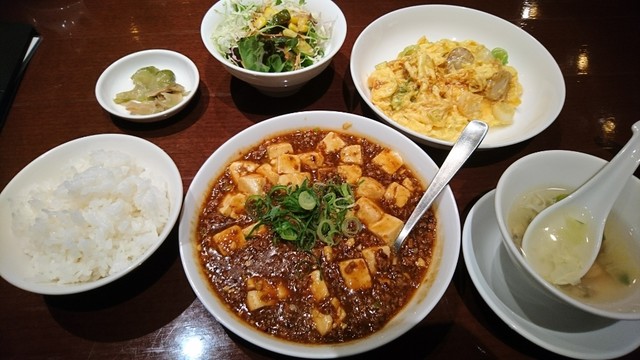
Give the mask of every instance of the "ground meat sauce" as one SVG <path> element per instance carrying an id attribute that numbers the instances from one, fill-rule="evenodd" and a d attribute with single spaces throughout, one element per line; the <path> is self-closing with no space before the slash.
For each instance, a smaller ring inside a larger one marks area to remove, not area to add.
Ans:
<path id="1" fill-rule="evenodd" d="M 223 216 L 218 210 L 219 204 L 226 193 L 234 190 L 234 183 L 228 170 L 213 183 L 210 195 L 203 204 L 198 227 L 198 238 L 201 264 L 212 288 L 237 316 L 258 329 L 278 337 L 301 343 L 338 343 L 365 337 L 382 328 L 408 301 L 422 282 L 431 262 L 436 234 L 436 218 L 430 209 L 414 229 L 395 260 L 381 251 L 375 253 L 378 270 L 371 277 L 371 288 L 354 290 L 347 287 L 340 271 L 339 264 L 342 260 L 362 258 L 362 249 L 386 243 L 365 228 L 352 239 L 340 239 L 327 256 L 325 245 L 319 241 L 311 251 L 298 250 L 293 244 L 275 239 L 272 233 L 247 238 L 245 247 L 224 257 L 210 240 L 213 235 L 233 225 L 247 226 L 255 222 L 246 215 L 234 218 Z M 362 175 L 376 179 L 385 186 L 394 181 L 401 183 L 409 178 L 415 187 L 406 205 L 400 208 L 388 200 L 381 200 L 378 205 L 387 213 L 405 221 L 414 208 L 424 188 L 410 170 L 404 166 L 390 176 L 371 161 L 384 148 L 366 139 L 344 133 L 338 134 L 347 145 L 360 144 L 362 151 Z M 316 150 L 327 132 L 316 129 L 300 131 L 275 137 L 248 151 L 242 158 L 261 164 L 269 161 L 267 151 L 269 145 L 286 142 L 291 144 L 296 154 Z M 256 279 L 255 288 L 282 285 L 286 287 L 286 298 L 278 300 L 273 294 L 273 304 L 250 311 L 247 305 L 247 279 Z M 318 269 L 330 295 L 318 302 L 312 294 L 310 273 Z M 321 313 L 333 317 L 331 330 L 321 335 L 314 323 L 312 314 L 314 308 Z M 336 168 L 340 159 L 337 153 L 324 155 L 324 167 Z M 320 181 L 320 172 L 304 168 L 300 171 L 310 171 L 314 181 Z M 326 170 L 321 176 L 328 176 Z M 344 271 L 352 271 L 347 267 Z"/>

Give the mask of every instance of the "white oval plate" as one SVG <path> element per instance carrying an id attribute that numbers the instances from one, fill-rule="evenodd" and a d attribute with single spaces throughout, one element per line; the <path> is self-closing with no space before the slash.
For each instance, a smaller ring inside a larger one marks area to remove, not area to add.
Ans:
<path id="1" fill-rule="evenodd" d="M 494 204 L 495 189 L 481 198 L 473 207 L 468 215 L 463 228 L 462 241 L 463 255 L 469 274 L 479 293 L 489 306 L 507 325 L 518 333 L 539 346 L 555 353 L 565 356 L 584 359 L 603 359 L 619 357 L 628 354 L 640 346 L 640 321 L 615 320 L 599 317 L 579 310 L 554 298 L 538 289 L 522 274 L 514 266 L 502 244 L 502 239 L 495 215 Z"/>
<path id="2" fill-rule="evenodd" d="M 513 125 L 491 129 L 479 147 L 481 149 L 498 148 L 518 143 L 531 138 L 544 130 L 553 123 L 563 107 L 565 98 L 565 83 L 558 65 L 546 48 L 532 36 L 512 23 L 493 15 L 469 8 L 445 5 L 422 5 L 400 9 L 382 16 L 370 24 L 359 36 L 354 44 L 351 56 L 350 70 L 356 89 L 367 104 L 380 118 L 401 130 L 418 142 L 435 147 L 451 147 L 453 143 L 420 134 L 391 120 L 370 101 L 371 94 L 367 84 L 367 79 L 377 64 L 394 59 L 408 45 L 415 44 L 421 36 L 426 36 L 431 42 L 446 38 L 458 41 L 470 39 L 483 44 L 490 49 L 497 47 L 505 48 L 509 55 L 509 64 L 517 70 L 523 89 L 522 104 L 517 108 Z"/>

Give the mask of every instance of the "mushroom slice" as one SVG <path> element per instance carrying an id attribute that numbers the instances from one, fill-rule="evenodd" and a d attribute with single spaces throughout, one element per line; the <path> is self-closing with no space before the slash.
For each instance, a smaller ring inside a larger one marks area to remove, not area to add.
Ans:
<path id="1" fill-rule="evenodd" d="M 500 70 L 493 75 L 488 81 L 485 90 L 485 97 L 493 101 L 497 101 L 501 99 L 505 96 L 509 89 L 512 76 L 508 71 L 504 70 Z"/>
<path id="2" fill-rule="evenodd" d="M 460 70 L 460 69 L 473 63 L 475 59 L 473 54 L 467 49 L 463 47 L 457 47 L 452 50 L 449 53 L 446 60 L 447 67 L 449 71 Z"/>

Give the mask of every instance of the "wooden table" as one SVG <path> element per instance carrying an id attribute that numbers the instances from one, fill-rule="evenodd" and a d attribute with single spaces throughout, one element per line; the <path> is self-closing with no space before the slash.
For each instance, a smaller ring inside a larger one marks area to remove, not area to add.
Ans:
<path id="1" fill-rule="evenodd" d="M 374 117 L 356 92 L 349 70 L 349 56 L 354 41 L 367 24 L 389 11 L 425 2 L 404 0 L 337 1 L 348 19 L 348 34 L 344 45 L 328 70 L 296 96 L 273 101 L 231 76 L 207 52 L 200 39 L 199 24 L 212 1 L 123 0 L 24 0 L 0 3 L 0 20 L 33 24 L 44 38 L 26 71 L 5 124 L 0 133 L 0 186 L 4 187 L 16 173 L 37 156 L 58 144 L 83 136 L 102 133 L 127 133 L 147 139 L 162 147 L 176 162 L 182 174 L 185 191 L 205 159 L 231 136 L 253 124 L 276 115 L 303 110 L 337 110 Z M 72 296 L 44 296 L 25 292 L 0 279 L 0 359 L 123 359 L 136 358 L 197 359 L 264 359 L 281 357 L 251 345 L 218 324 L 193 294 L 179 261 L 177 227 L 157 253 L 138 270 L 105 289 Z M 478 198 L 495 187 L 501 173 L 514 161 L 529 153 L 550 149 L 571 149 L 610 159 L 630 137 L 630 126 L 640 118 L 640 69 L 636 56 L 640 43 L 640 15 L 634 1 L 606 1 L 576 0 L 476 1 L 469 0 L 451 2 L 491 13 L 514 23 L 538 39 L 553 54 L 565 78 L 567 94 L 563 112 L 549 128 L 531 140 L 510 147 L 476 153 L 451 183 L 463 221 Z M 481 298 L 470 279 L 461 256 L 454 279 L 436 309 L 412 331 L 389 344 L 357 358 L 384 358 L 405 352 L 407 359 L 436 358 L 553 358 L 557 356 L 533 344 L 504 324 Z M 175 118 L 157 125 L 135 125 L 110 116 L 98 104 L 93 93 L 97 78 L 110 63 L 127 54 L 149 48 L 168 48 L 189 56 L 199 68 L 202 80 L 194 102 Z M 447 152 L 423 147 L 439 164 Z M 627 358 L 640 357 L 638 349 Z"/>

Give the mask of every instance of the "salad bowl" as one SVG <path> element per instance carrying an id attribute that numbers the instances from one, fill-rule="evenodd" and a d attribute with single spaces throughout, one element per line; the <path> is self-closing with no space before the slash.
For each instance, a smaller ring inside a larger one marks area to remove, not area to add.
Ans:
<path id="1" fill-rule="evenodd" d="M 233 53 L 238 52 L 237 45 L 246 38 L 249 27 L 254 28 L 252 18 L 257 9 L 269 2 L 255 1 L 250 0 L 237 2 L 222 0 L 215 3 L 204 15 L 201 25 L 201 38 L 206 48 L 211 54 L 232 76 L 251 85 L 265 95 L 276 97 L 288 96 L 297 92 L 309 81 L 317 76 L 325 70 L 344 42 L 347 30 L 345 17 L 340 8 L 331 0 L 317 0 L 309 1 L 302 5 L 297 2 L 290 1 L 278 2 L 277 9 L 293 7 L 300 8 L 317 20 L 317 29 L 312 32 L 318 34 L 318 40 L 314 51 L 317 55 L 312 59 L 313 63 L 307 66 L 286 70 L 286 63 L 283 69 L 256 70 L 243 67 L 233 60 Z M 256 48 L 264 48 L 265 44 L 257 40 Z M 304 38 L 312 37 L 307 34 Z M 262 56 L 256 55 L 257 59 Z"/>

